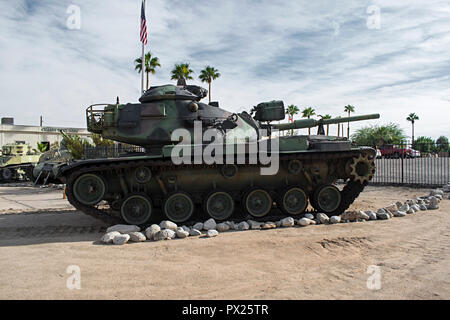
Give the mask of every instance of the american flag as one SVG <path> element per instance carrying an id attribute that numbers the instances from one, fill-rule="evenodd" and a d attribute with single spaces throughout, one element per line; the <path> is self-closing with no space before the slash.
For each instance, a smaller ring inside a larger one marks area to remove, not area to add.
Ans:
<path id="1" fill-rule="evenodd" d="M 144 6 L 144 2 L 143 0 L 141 7 L 141 23 L 140 36 L 140 40 L 145 46 L 147 43 L 147 31 L 145 13 Z"/>

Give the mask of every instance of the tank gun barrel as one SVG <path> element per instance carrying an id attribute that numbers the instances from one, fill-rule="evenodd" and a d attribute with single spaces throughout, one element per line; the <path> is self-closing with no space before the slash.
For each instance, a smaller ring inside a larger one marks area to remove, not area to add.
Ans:
<path id="1" fill-rule="evenodd" d="M 273 124 L 272 127 L 279 130 L 287 130 L 296 129 L 309 128 L 321 125 L 325 125 L 343 123 L 361 121 L 381 118 L 379 114 L 367 114 L 369 115 L 364 115 L 348 117 L 337 118 L 327 119 L 321 119 L 317 120 L 313 119 L 309 119 L 297 120 L 291 123 Z"/>

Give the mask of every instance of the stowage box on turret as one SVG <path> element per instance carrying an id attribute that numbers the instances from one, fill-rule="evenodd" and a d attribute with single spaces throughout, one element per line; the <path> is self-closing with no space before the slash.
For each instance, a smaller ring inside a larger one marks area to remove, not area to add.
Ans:
<path id="1" fill-rule="evenodd" d="M 375 152 L 372 148 L 353 148 L 347 138 L 324 136 L 324 125 L 380 118 L 378 114 L 334 119 L 308 119 L 280 124 L 270 123 L 286 118 L 283 101 L 272 101 L 259 104 L 249 112 L 233 113 L 219 108 L 218 103 L 205 104 L 199 101 L 206 96 L 207 91 L 201 87 L 164 85 L 152 87 L 139 99 L 140 103 L 95 105 L 86 109 L 88 131 L 100 134 L 105 138 L 145 148 L 145 152 L 125 156 L 75 161 L 59 168 L 58 177 L 66 182 L 68 199 L 72 205 L 90 215 L 111 222 L 119 221 L 139 225 L 145 225 L 165 218 L 180 223 L 210 216 L 219 221 L 248 217 L 258 220 L 282 216 L 298 216 L 306 211 L 310 204 L 313 211 L 334 215 L 338 215 L 345 211 L 364 188 L 375 172 L 374 160 Z M 283 135 L 287 130 L 307 128 L 317 127 L 317 135 Z M 340 188 L 335 184 L 339 179 L 344 182 Z"/>

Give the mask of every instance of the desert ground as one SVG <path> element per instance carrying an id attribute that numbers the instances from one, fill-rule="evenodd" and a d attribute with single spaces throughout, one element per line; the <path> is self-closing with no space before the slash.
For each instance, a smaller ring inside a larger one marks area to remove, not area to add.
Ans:
<path id="1" fill-rule="evenodd" d="M 36 188 L 20 185 L 0 186 L 0 299 L 450 299 L 450 200 L 442 200 L 439 210 L 417 212 L 402 218 L 395 218 L 388 220 L 274 229 L 263 231 L 226 232 L 214 238 L 192 237 L 185 239 L 127 244 L 122 246 L 102 245 L 99 241 L 105 229 L 103 224 L 75 210 L 63 199 L 61 190 Z M 351 210 L 375 210 L 396 201 L 401 201 L 428 194 L 431 189 L 415 189 L 396 187 L 368 187 L 352 205 Z M 80 289 L 68 289 L 66 283 L 71 274 L 66 271 L 70 265 L 80 266 Z M 369 289 L 366 283 L 372 274 L 370 265 L 379 267 L 379 290 Z"/>

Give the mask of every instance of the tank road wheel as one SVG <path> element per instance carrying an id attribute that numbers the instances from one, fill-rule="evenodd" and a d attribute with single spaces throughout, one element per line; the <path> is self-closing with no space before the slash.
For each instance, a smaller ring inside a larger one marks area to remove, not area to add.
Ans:
<path id="1" fill-rule="evenodd" d="M 174 192 L 168 196 L 164 202 L 163 211 L 167 218 L 172 221 L 178 223 L 187 221 L 192 215 L 194 210 L 194 204 L 191 196 L 184 192 Z"/>
<path id="2" fill-rule="evenodd" d="M 102 178 L 97 175 L 93 174 L 83 174 L 75 180 L 73 188 L 73 192 L 76 200 L 83 204 L 88 205 L 94 205 L 100 202 L 103 198 L 106 189 L 105 184 Z"/>
<path id="3" fill-rule="evenodd" d="M 244 199 L 244 207 L 247 212 L 248 213 L 253 216 L 259 218 L 266 216 L 270 211 L 272 207 L 273 202 L 272 198 L 268 192 L 262 189 L 251 189 L 246 195 Z"/>
<path id="4" fill-rule="evenodd" d="M 225 220 L 233 214 L 234 210 L 234 201 L 230 194 L 221 191 L 217 191 L 210 194 L 207 198 L 204 204 L 204 209 L 207 214 L 213 218 L 217 220 Z"/>
<path id="5" fill-rule="evenodd" d="M 317 188 L 314 193 L 312 203 L 315 209 L 326 214 L 331 213 L 338 209 L 341 203 L 341 193 L 338 188 L 332 185 L 324 185 Z"/>
<path id="6" fill-rule="evenodd" d="M 374 159 L 369 159 L 369 156 L 360 154 L 359 157 L 352 158 L 352 159 L 349 165 L 350 172 L 350 176 L 353 181 L 357 181 L 362 184 L 371 180 L 375 172 L 375 168 Z"/>
<path id="7" fill-rule="evenodd" d="M 306 209 L 308 205 L 308 198 L 305 192 L 301 188 L 297 187 L 291 187 L 286 189 L 284 193 L 282 194 L 280 199 L 278 202 L 279 207 L 285 214 L 292 215 L 297 215 L 303 213 Z"/>
<path id="8" fill-rule="evenodd" d="M 153 208 L 151 200 L 148 196 L 140 194 L 132 194 L 127 197 L 122 203 L 120 209 L 121 216 L 128 224 L 135 225 L 141 225 L 146 223 L 149 219 L 152 213 L 152 208 Z"/>
<path id="9" fill-rule="evenodd" d="M 12 171 L 8 168 L 4 168 L 2 171 L 2 178 L 7 181 L 11 179 L 12 177 Z"/>

